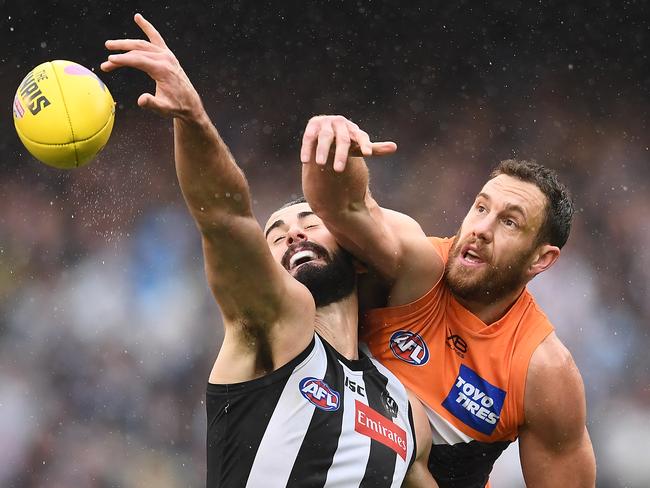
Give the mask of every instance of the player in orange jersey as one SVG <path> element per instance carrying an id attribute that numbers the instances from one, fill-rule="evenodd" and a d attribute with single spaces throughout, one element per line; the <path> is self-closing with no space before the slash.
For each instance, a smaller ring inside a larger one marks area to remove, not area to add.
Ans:
<path id="1" fill-rule="evenodd" d="M 309 204 L 343 246 L 368 265 L 371 272 L 360 295 L 369 311 L 365 314 L 362 335 L 372 354 L 390 368 L 422 400 L 434 432 L 428 467 L 442 488 L 486 487 L 494 461 L 511 441 L 519 438 L 521 466 L 528 487 L 592 487 L 595 483 L 595 458 L 586 426 L 586 403 L 582 378 L 570 354 L 553 331 L 553 327 L 525 287 L 529 281 L 555 264 L 570 231 L 573 204 L 566 190 L 551 170 L 532 162 L 511 160 L 501 162 L 477 195 L 456 236 L 450 239 L 427 238 L 418 223 L 406 215 L 379 207 L 368 190 L 368 170 L 361 156 L 389 154 L 397 149 L 393 142 L 373 142 L 357 125 L 340 116 L 318 116 L 308 122 L 302 143 L 303 189 Z"/>

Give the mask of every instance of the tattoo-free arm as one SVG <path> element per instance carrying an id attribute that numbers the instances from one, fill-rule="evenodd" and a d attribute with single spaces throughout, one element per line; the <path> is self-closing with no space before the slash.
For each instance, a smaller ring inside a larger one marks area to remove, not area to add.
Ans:
<path id="1" fill-rule="evenodd" d="M 307 344 L 313 332 L 302 324 L 304 317 L 314 306 L 308 291 L 300 285 L 273 259 L 261 229 L 253 215 L 248 185 L 242 172 L 205 111 L 199 96 L 178 61 L 154 26 L 137 13 L 134 20 L 149 39 L 124 39 L 107 41 L 106 46 L 110 51 L 123 51 L 112 55 L 100 67 L 105 71 L 126 67 L 137 69 L 149 75 L 156 83 L 155 94 L 145 93 L 138 98 L 138 105 L 174 119 L 174 135 L 176 170 L 181 189 L 189 210 L 201 232 L 207 278 L 213 293 L 220 305 L 226 327 L 235 326 L 235 334 L 246 347 L 252 347 L 254 341 L 247 341 L 251 333 L 282 321 L 283 325 L 296 323 L 296 335 L 293 339 L 299 348 L 301 343 Z M 243 326 L 249 329 L 239 334 Z"/>
<path id="2" fill-rule="evenodd" d="M 393 143 L 370 143 L 367 134 L 345 118 L 338 116 L 321 116 L 310 119 L 305 132 L 301 157 L 303 164 L 303 191 L 313 211 L 321 218 L 340 244 L 379 274 L 389 287 L 389 305 L 398 305 L 410 302 L 425 294 L 439 279 L 443 270 L 443 263 L 417 222 L 406 215 L 380 207 L 370 193 L 368 169 L 364 160 L 359 155 L 363 152 L 380 155 L 392 152 L 397 148 Z M 346 160 L 343 169 L 337 168 L 336 161 Z"/>
<path id="3" fill-rule="evenodd" d="M 519 439 L 521 464 L 526 485 L 531 488 L 572 487 L 590 488 L 595 486 L 596 465 L 593 449 L 586 427 L 586 406 L 584 388 L 580 374 L 569 352 L 554 334 L 550 335 L 538 348 L 532 356 L 528 374 L 525 395 L 525 424 L 520 431 Z"/>

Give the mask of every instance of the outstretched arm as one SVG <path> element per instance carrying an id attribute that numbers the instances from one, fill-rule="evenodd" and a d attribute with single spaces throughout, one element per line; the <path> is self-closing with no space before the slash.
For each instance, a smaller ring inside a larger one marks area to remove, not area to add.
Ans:
<path id="1" fill-rule="evenodd" d="M 540 345 L 531 358 L 525 392 L 525 424 L 521 430 L 519 439 L 521 464 L 526 485 L 533 488 L 562 486 L 591 488 L 595 486 L 596 465 L 592 445 L 585 425 L 586 419 L 586 409 L 584 387 L 580 374 L 570 354 L 553 333 Z"/>
<path id="2" fill-rule="evenodd" d="M 188 208 L 201 232 L 207 279 L 223 313 L 228 340 L 253 349 L 268 345 L 270 332 L 267 328 L 281 320 L 286 327 L 296 317 L 296 344 L 289 351 L 305 347 L 312 335 L 302 320 L 297 320 L 314 306 L 307 290 L 295 281 L 272 257 L 261 229 L 253 215 L 247 181 L 207 114 L 197 93 L 178 61 L 156 29 L 138 13 L 134 20 L 150 40 L 132 39 L 108 40 L 105 46 L 112 51 L 124 51 L 118 54 L 111 54 L 101 67 L 104 71 L 127 67 L 138 69 L 148 74 L 156 83 L 155 95 L 145 93 L 138 98 L 138 105 L 174 119 L 174 134 L 176 170 L 180 186 Z"/>
<path id="3" fill-rule="evenodd" d="M 406 215 L 380 207 L 370 193 L 368 169 L 362 156 L 390 154 L 397 149 L 393 142 L 371 142 L 367 134 L 355 124 L 341 116 L 317 116 L 308 121 L 302 141 L 301 158 L 303 165 L 303 191 L 313 211 L 322 219 L 341 245 L 378 273 L 389 288 L 388 305 L 399 305 L 411 302 L 423 295 L 438 281 L 442 274 L 443 264 L 418 223 Z"/>

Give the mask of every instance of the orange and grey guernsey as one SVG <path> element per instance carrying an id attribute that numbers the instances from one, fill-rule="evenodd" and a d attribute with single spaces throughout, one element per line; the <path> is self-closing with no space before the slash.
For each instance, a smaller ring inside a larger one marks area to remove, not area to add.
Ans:
<path id="1" fill-rule="evenodd" d="M 437 284 L 421 298 L 407 305 L 371 310 L 364 315 L 362 338 L 373 356 L 385 365 L 424 403 L 433 431 L 433 444 L 428 467 L 441 488 L 485 487 L 494 462 L 509 443 L 516 439 L 518 431 L 524 420 L 524 390 L 530 358 L 540 343 L 553 331 L 553 327 L 526 289 L 502 319 L 488 326 L 459 303 L 441 278 Z M 446 261 L 454 239 L 430 238 L 437 252 Z"/>
<path id="2" fill-rule="evenodd" d="M 317 334 L 304 352 L 284 366 L 264 377 L 241 383 L 225 385 L 207 384 L 207 488 L 323 487 L 340 488 L 362 487 L 397 488 L 401 486 L 407 470 L 414 461 L 416 450 L 412 415 L 405 388 L 389 370 L 360 351 L 360 360 L 349 361 Z"/>

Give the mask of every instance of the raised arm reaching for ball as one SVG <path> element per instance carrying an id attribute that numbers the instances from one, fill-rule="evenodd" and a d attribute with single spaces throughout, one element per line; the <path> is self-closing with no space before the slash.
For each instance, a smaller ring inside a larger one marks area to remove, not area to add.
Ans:
<path id="1" fill-rule="evenodd" d="M 106 71 L 127 67 L 142 70 L 156 82 L 155 94 L 141 94 L 137 105 L 173 118 L 176 172 L 187 205 L 201 233 L 207 280 L 223 314 L 224 338 L 208 381 L 206 402 L 208 421 L 208 487 L 323 486 L 331 480 L 339 486 L 422 487 L 436 486 L 426 467 L 430 445 L 430 431 L 425 413 L 418 404 L 411 406 L 405 389 L 395 376 L 358 350 L 356 280 L 357 267 L 350 254 L 343 253 L 331 234 L 305 202 L 291 202 L 273 213 L 263 230 L 253 216 L 249 187 L 242 172 L 208 116 L 197 93 L 179 63 L 155 28 L 138 13 L 134 18 L 149 40 L 127 39 L 106 41 L 106 48 L 123 53 L 111 54 L 101 68 Z"/>

